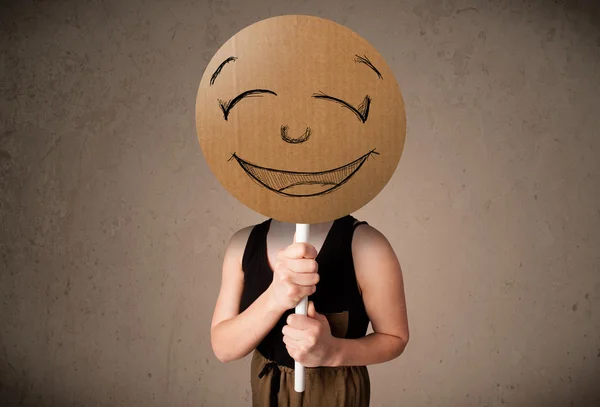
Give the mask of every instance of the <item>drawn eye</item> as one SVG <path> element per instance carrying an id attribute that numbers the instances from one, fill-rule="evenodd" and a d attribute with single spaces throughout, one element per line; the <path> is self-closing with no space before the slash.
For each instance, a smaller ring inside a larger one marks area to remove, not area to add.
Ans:
<path id="1" fill-rule="evenodd" d="M 343 107 L 347 108 L 355 114 L 362 123 L 366 122 L 368 118 L 370 103 L 371 103 L 371 99 L 367 94 L 359 106 L 356 108 L 343 100 L 327 95 L 322 92 L 320 92 L 312 95 L 313 98 L 329 100 L 339 104 Z"/>
<path id="2" fill-rule="evenodd" d="M 223 113 L 225 121 L 227 121 L 229 113 L 234 106 L 240 101 L 244 98 L 249 97 L 262 97 L 263 94 L 271 94 L 277 96 L 275 92 L 269 90 L 263 89 L 255 89 L 249 90 L 244 92 L 232 99 L 227 101 L 224 101 L 220 99 L 218 101 L 220 107 Z"/>

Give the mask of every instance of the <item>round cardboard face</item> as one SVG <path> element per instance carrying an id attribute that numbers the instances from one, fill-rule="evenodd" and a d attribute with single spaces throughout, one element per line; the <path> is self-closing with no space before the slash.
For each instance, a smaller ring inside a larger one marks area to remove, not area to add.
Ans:
<path id="1" fill-rule="evenodd" d="M 220 48 L 209 63 L 200 82 L 196 105 L 196 123 L 200 145 L 210 168 L 222 185 L 242 203 L 265 216 L 292 223 L 318 223 L 336 219 L 359 209 L 375 197 L 389 181 L 397 166 L 403 149 L 406 131 L 405 108 L 399 87 L 391 70 L 378 52 L 365 40 L 347 28 L 328 20 L 310 16 L 291 15 L 271 18 L 256 23 L 238 32 Z"/>

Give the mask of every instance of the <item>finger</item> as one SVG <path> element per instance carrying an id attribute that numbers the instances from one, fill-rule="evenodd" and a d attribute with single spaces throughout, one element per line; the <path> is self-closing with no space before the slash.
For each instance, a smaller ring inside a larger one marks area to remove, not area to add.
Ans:
<path id="1" fill-rule="evenodd" d="M 311 318 L 315 318 L 316 317 L 316 313 L 314 303 L 313 301 L 309 301 L 307 311 L 307 316 Z"/>
<path id="2" fill-rule="evenodd" d="M 282 330 L 285 339 L 286 337 L 295 342 L 301 340 L 306 336 L 305 331 L 293 327 L 289 325 L 286 325 Z"/>
<path id="3" fill-rule="evenodd" d="M 293 271 L 297 273 L 301 273 L 305 274 L 310 273 L 318 273 L 318 263 L 313 259 L 291 259 L 289 258 L 284 260 L 286 267 Z"/>
<path id="4" fill-rule="evenodd" d="M 326 316 L 317 312 L 313 301 L 309 301 L 308 307 L 307 310 L 307 316 L 314 319 L 314 320 L 323 321 L 327 321 L 328 323 L 328 320 Z"/>
<path id="5" fill-rule="evenodd" d="M 297 301 L 300 302 L 303 298 L 308 297 L 314 294 L 317 290 L 315 285 L 309 286 L 305 286 L 295 285 L 298 289 L 298 293 L 299 297 Z"/>
<path id="6" fill-rule="evenodd" d="M 320 280 L 317 274 L 305 274 L 295 273 L 292 271 L 281 267 L 276 269 L 273 277 L 273 281 L 278 281 L 279 283 L 287 286 L 289 291 L 289 295 L 297 296 L 298 303 L 302 298 L 310 296 L 316 292 L 316 283 Z"/>
<path id="7" fill-rule="evenodd" d="M 297 341 L 294 340 L 288 337 L 284 336 L 283 338 L 283 342 L 285 343 L 287 350 L 288 348 L 288 354 L 290 350 L 295 350 L 299 349 L 297 345 Z"/>
<path id="8" fill-rule="evenodd" d="M 320 280 L 320 275 L 316 273 L 299 273 L 292 271 L 294 270 L 289 270 L 289 274 L 287 276 L 290 282 L 296 285 L 303 286 L 316 286 Z"/>
<path id="9" fill-rule="evenodd" d="M 317 252 L 316 248 L 308 243 L 301 243 L 297 242 L 290 245 L 284 249 L 282 254 L 286 257 L 293 259 L 309 258 L 313 259 L 317 257 Z"/>
<path id="10" fill-rule="evenodd" d="M 304 358 L 302 353 L 299 349 L 294 347 L 286 346 L 288 353 L 295 361 L 299 362 L 304 365 L 303 360 Z"/>
<path id="11" fill-rule="evenodd" d="M 327 326 L 329 326 L 329 322 L 328 318 L 324 315 L 317 312 L 315 312 L 315 316 L 313 317 L 315 320 L 319 320 L 319 321 L 327 323 Z"/>
<path id="12" fill-rule="evenodd" d="M 310 328 L 314 325 L 315 321 L 307 316 L 298 314 L 290 314 L 287 319 L 287 323 L 289 326 L 298 330 L 306 330 Z"/>

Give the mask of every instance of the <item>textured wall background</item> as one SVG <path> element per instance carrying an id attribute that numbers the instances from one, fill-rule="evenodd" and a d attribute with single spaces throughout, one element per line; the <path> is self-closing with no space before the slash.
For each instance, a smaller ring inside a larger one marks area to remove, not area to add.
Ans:
<path id="1" fill-rule="evenodd" d="M 209 172 L 196 139 L 194 119 L 195 94 L 206 63 L 219 46 L 238 30 L 260 19 L 281 14 L 304 13 L 330 18 L 358 32 L 381 52 L 397 75 L 405 97 L 409 124 L 406 150 L 396 174 L 379 197 L 356 214 L 388 235 L 404 267 L 412 338 L 404 355 L 390 363 L 371 367 L 374 406 L 600 406 L 600 11 L 594 1 L 280 1 L 63 1 L 3 1 L 0 12 L 0 256 L 0 406 L 249 406 L 249 360 L 220 365 L 210 349 L 209 323 L 217 293 L 223 247 L 234 230 L 263 219 L 231 198 Z"/>

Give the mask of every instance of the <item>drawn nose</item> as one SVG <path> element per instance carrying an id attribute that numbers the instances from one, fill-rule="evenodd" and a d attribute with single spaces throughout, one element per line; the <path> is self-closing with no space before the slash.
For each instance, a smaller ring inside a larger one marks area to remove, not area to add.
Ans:
<path id="1" fill-rule="evenodd" d="M 290 137 L 289 134 L 289 126 L 285 125 L 281 126 L 281 136 L 282 140 L 288 143 L 295 144 L 299 144 L 307 141 L 310 137 L 311 133 L 311 128 L 307 127 L 304 133 L 298 137 Z"/>

